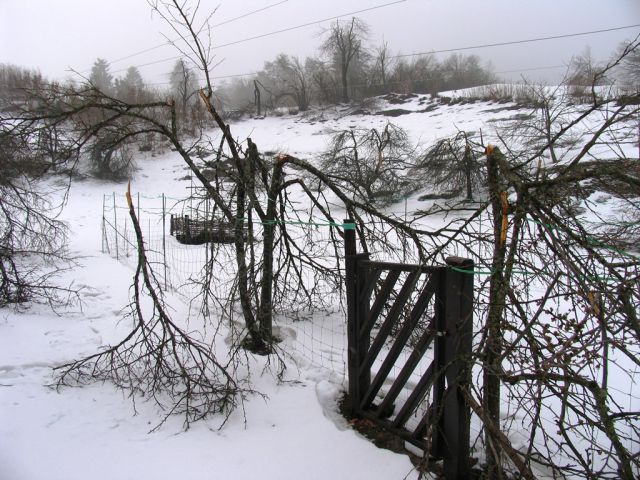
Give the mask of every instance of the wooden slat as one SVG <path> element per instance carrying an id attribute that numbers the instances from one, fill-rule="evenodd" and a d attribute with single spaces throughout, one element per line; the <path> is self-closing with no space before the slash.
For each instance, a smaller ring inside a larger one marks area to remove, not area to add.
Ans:
<path id="1" fill-rule="evenodd" d="M 421 272 L 417 269 L 409 274 L 396 298 L 390 311 L 380 328 L 368 351 L 363 363 L 360 367 L 360 372 L 370 369 L 375 359 L 378 355 L 391 331 L 394 324 L 400 316 L 402 309 L 415 287 L 415 282 L 419 277 Z"/>
<path id="2" fill-rule="evenodd" d="M 381 426 L 390 432 L 394 433 L 397 436 L 421 449 L 425 450 L 427 446 L 425 440 L 414 436 L 413 433 L 405 429 L 395 427 L 391 421 L 379 418 L 371 411 L 366 411 L 358 410 L 357 413 L 359 417 L 368 419 Z"/>
<path id="3" fill-rule="evenodd" d="M 418 440 L 422 439 L 426 436 L 429 425 L 433 424 L 434 420 L 434 411 L 433 404 L 430 404 L 427 409 L 425 413 L 418 424 L 411 433 L 412 437 Z"/>
<path id="4" fill-rule="evenodd" d="M 399 271 L 390 271 L 387 275 L 380 291 L 378 294 L 374 303 L 370 310 L 368 318 L 361 327 L 359 334 L 362 337 L 369 335 L 390 295 L 394 287 L 401 272 Z"/>
<path id="5" fill-rule="evenodd" d="M 436 368 L 435 362 L 431 362 L 427 370 L 420 380 L 403 406 L 394 419 L 393 423 L 396 428 L 404 425 L 408 419 L 423 399 L 427 391 L 433 384 L 437 372 L 435 372 Z"/>
<path id="6" fill-rule="evenodd" d="M 435 331 L 432 329 L 435 324 L 435 319 L 431 319 L 429 326 L 422 335 L 417 343 L 398 376 L 392 385 L 379 407 L 382 412 L 391 407 L 389 406 L 394 403 L 402 390 L 404 389 L 406 382 L 401 379 L 410 377 L 413 372 L 424 356 L 435 336 Z M 422 375 L 431 375 L 430 371 Z"/>
<path id="7" fill-rule="evenodd" d="M 431 276 L 423 287 L 419 296 L 408 318 L 397 335 L 378 372 L 374 378 L 363 400 L 363 406 L 372 402 L 407 343 L 411 335 L 427 307 L 435 292 L 436 283 Z M 409 379 L 411 372 L 400 373 L 396 381 L 405 382 Z"/>
<path id="8" fill-rule="evenodd" d="M 366 299 L 370 299 L 373 290 L 380 277 L 382 270 L 380 269 L 372 269 L 366 277 L 366 281 L 361 290 L 358 294 L 358 304 L 362 303 Z"/>

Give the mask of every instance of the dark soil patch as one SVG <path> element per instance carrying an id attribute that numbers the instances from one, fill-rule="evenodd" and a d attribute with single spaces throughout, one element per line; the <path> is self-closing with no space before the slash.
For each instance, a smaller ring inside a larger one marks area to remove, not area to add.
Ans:
<path id="1" fill-rule="evenodd" d="M 428 105 L 423 109 L 419 112 L 425 113 L 437 110 L 440 106 L 438 103 L 433 103 Z"/>
<path id="2" fill-rule="evenodd" d="M 376 115 L 381 115 L 391 117 L 400 117 L 398 116 L 414 113 L 416 112 L 408 110 L 402 109 L 389 109 L 391 110 L 386 110 L 377 112 Z"/>
<path id="3" fill-rule="evenodd" d="M 382 97 L 382 98 L 391 104 L 402 104 L 407 102 L 414 98 L 418 98 L 418 94 L 388 94 Z"/>
<path id="4" fill-rule="evenodd" d="M 348 396 L 346 392 L 339 402 L 339 411 L 353 429 L 369 440 L 379 448 L 389 450 L 399 454 L 407 455 L 417 470 L 424 473 L 428 472 L 435 475 L 439 479 L 444 479 L 442 466 L 442 462 L 437 462 L 434 460 L 427 461 L 427 458 L 421 457 L 406 449 L 404 440 L 395 435 L 391 434 L 387 430 L 370 420 L 354 417 L 350 413 Z M 477 480 L 481 478 L 481 470 L 476 467 L 472 468 L 469 480 Z M 472 463 L 476 460 L 472 459 Z"/>
<path id="5" fill-rule="evenodd" d="M 404 445 L 405 442 L 399 437 L 390 433 L 382 427 L 376 424 L 371 420 L 354 417 L 350 414 L 348 394 L 345 394 L 339 402 L 339 406 L 340 412 L 352 428 L 368 439 L 378 447 L 402 454 L 408 455 L 414 465 L 420 465 L 423 459 L 408 451 Z"/>
<path id="6" fill-rule="evenodd" d="M 491 109 L 485 110 L 483 111 L 486 113 L 500 113 L 500 112 L 517 110 L 528 109 L 532 107 L 519 103 L 515 103 L 517 104 L 506 105 Z"/>
<path id="7" fill-rule="evenodd" d="M 370 115 L 370 112 L 364 109 L 359 108 L 350 112 L 350 115 Z"/>

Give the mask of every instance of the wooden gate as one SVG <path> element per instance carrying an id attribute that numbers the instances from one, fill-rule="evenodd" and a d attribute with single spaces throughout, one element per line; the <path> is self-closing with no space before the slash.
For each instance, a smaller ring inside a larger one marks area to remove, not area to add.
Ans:
<path id="1" fill-rule="evenodd" d="M 349 398 L 352 415 L 375 422 L 436 458 L 444 460 L 444 472 L 447 480 L 469 478 L 469 427 L 470 413 L 459 388 L 470 382 L 470 358 L 472 341 L 473 261 L 454 257 L 447 258 L 447 266 L 434 267 L 370 261 L 367 254 L 356 254 L 355 225 L 345 219 L 346 288 L 348 311 L 348 356 Z"/>

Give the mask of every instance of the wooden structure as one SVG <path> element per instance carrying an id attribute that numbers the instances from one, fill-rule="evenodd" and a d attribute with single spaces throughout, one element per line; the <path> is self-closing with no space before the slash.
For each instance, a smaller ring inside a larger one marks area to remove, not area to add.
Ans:
<path id="1" fill-rule="evenodd" d="M 444 475 L 447 480 L 469 478 L 470 409 L 465 402 L 460 388 L 470 384 L 471 370 L 473 279 L 473 261 L 454 257 L 447 258 L 447 266 L 435 267 L 370 261 L 367 254 L 356 254 L 355 224 L 345 219 L 346 286 L 348 314 L 348 357 L 349 399 L 352 415 L 370 420 L 422 449 L 436 459 L 443 459 Z"/>
<path id="2" fill-rule="evenodd" d="M 176 238 L 180 243 L 194 245 L 198 245 L 210 242 L 217 243 L 229 244 L 234 242 L 235 234 L 235 228 L 233 224 L 216 219 L 204 220 L 190 218 L 188 215 L 180 216 L 171 215 L 170 224 L 170 234 Z M 243 232 L 246 241 L 247 233 L 245 228 Z"/>

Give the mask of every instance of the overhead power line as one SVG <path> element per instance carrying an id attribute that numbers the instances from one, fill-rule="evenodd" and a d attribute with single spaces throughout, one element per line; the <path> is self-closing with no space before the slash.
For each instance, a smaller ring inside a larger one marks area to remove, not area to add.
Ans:
<path id="1" fill-rule="evenodd" d="M 258 35 L 218 45 L 215 45 L 211 48 L 216 49 L 230 46 L 255 40 L 283 33 L 319 24 L 327 21 L 336 20 L 341 18 L 375 10 L 406 2 L 408 0 L 398 0 L 387 3 L 350 12 L 334 16 L 328 17 L 310 22 Z M 174 56 L 138 65 L 134 65 L 138 68 L 149 66 L 175 60 L 182 58 L 182 54 L 178 56 Z M 111 73 L 117 73 L 127 70 L 125 69 L 120 69 Z"/>
<path id="2" fill-rule="evenodd" d="M 441 53 L 445 53 L 468 50 L 520 44 L 544 41 L 581 36 L 603 33 L 640 27 L 640 23 L 633 25 L 616 27 L 605 29 L 574 33 L 549 36 L 520 40 L 502 42 L 461 47 L 437 50 L 407 54 L 403 54 L 391 56 L 388 58 L 397 58 L 417 56 L 427 55 Z"/>
<path id="3" fill-rule="evenodd" d="M 334 20 L 344 17 L 366 12 L 386 7 L 397 4 L 406 2 L 408 0 L 397 0 L 392 2 L 367 8 L 338 15 L 306 23 L 259 35 L 215 46 L 212 48 L 220 48 L 229 46 L 274 35 L 322 23 L 327 21 Z"/>
<path id="4" fill-rule="evenodd" d="M 526 72 L 531 71 L 546 70 L 562 68 L 567 68 L 567 65 L 552 65 L 554 66 L 549 66 L 531 67 L 518 69 L 508 70 L 494 72 L 492 72 L 496 74 L 515 73 Z"/>
<path id="5" fill-rule="evenodd" d="M 248 72 L 248 73 L 213 76 L 210 77 L 211 80 L 217 80 L 233 78 L 252 76 L 255 76 L 259 74 L 259 72 Z M 165 82 L 160 82 L 146 83 L 146 85 L 151 86 L 164 85 L 168 85 L 172 83 L 171 81 L 163 81 Z M 202 82 L 206 79 L 197 77 L 196 80 Z"/>
<path id="6" fill-rule="evenodd" d="M 246 13 L 213 25 L 209 26 L 207 30 L 209 31 L 213 28 L 228 24 L 247 17 L 264 11 L 282 4 L 288 2 L 288 0 L 283 0 L 269 5 Z M 156 50 L 165 46 L 173 44 L 174 42 L 182 40 L 182 38 L 173 38 L 175 39 L 170 39 L 163 43 L 125 56 L 108 62 L 111 65 L 140 55 L 152 51 Z"/>

